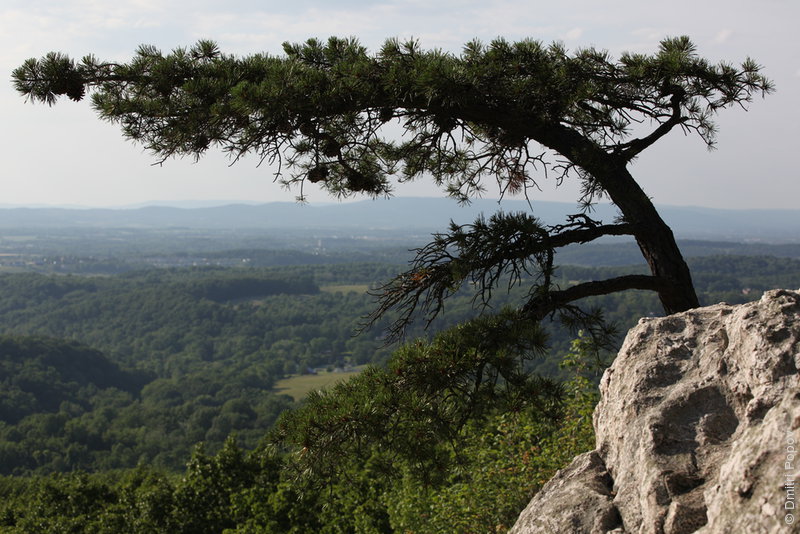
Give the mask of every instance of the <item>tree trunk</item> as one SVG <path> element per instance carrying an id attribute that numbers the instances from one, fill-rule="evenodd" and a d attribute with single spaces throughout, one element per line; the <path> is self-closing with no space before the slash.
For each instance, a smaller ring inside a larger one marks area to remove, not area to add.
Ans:
<path id="1" fill-rule="evenodd" d="M 545 145 L 556 150 L 588 173 L 601 187 L 620 210 L 626 222 L 632 225 L 634 237 L 653 275 L 662 279 L 667 283 L 667 289 L 659 290 L 658 294 L 666 315 L 700 307 L 689 269 L 678 247 L 671 229 L 663 220 L 650 200 L 627 169 L 627 160 L 607 152 L 593 142 L 567 127 L 551 125 L 550 129 L 538 131 L 541 135 L 533 136 Z"/>
<path id="2" fill-rule="evenodd" d="M 678 247 L 671 229 L 662 219 L 652 203 L 639 186 L 624 165 L 614 165 L 613 175 L 599 180 L 615 205 L 619 208 L 625 218 L 633 227 L 633 234 L 642 253 L 653 275 L 664 279 L 669 283 L 668 288 L 659 292 L 659 297 L 666 314 L 672 314 L 701 306 L 692 283 L 690 271 Z"/>

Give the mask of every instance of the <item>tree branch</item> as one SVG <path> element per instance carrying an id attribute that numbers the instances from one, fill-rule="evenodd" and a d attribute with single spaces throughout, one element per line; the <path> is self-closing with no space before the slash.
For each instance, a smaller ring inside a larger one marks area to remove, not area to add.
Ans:
<path id="1" fill-rule="evenodd" d="M 586 228 L 568 230 L 555 234 L 549 236 L 548 243 L 552 248 L 560 248 L 571 244 L 586 243 L 603 236 L 610 236 L 633 235 L 634 231 L 634 226 L 625 222 L 620 224 L 602 225 Z"/>
<path id="2" fill-rule="evenodd" d="M 523 314 L 538 321 L 574 301 L 593 296 L 604 295 L 631 289 L 659 291 L 667 290 L 671 284 L 665 279 L 648 275 L 627 275 L 606 280 L 585 282 L 563 290 L 547 291 L 535 296 L 522 307 Z"/>
<path id="3" fill-rule="evenodd" d="M 520 282 L 523 275 L 535 276 L 540 291 L 548 291 L 551 285 L 554 251 L 567 245 L 588 242 L 607 235 L 633 235 L 633 225 L 627 223 L 603 225 L 583 215 L 572 215 L 567 224 L 544 228 L 537 219 L 524 213 L 510 214 L 499 213 L 492 216 L 488 221 L 480 218 L 471 225 L 452 225 L 449 233 L 437 235 L 433 242 L 419 249 L 410 269 L 377 289 L 374 295 L 378 297 L 379 305 L 367 318 L 365 327 L 373 324 L 389 310 L 398 310 L 399 316 L 389 328 L 389 340 L 399 339 L 419 308 L 425 316 L 426 323 L 430 324 L 442 310 L 446 299 L 460 289 L 465 281 L 471 280 L 476 288 L 475 299 L 486 305 L 491 299 L 492 291 L 507 277 L 509 288 Z"/>
<path id="4" fill-rule="evenodd" d="M 672 112 L 669 119 L 659 125 L 655 130 L 645 137 L 632 140 L 626 143 L 619 144 L 615 147 L 615 151 L 621 155 L 625 161 L 630 161 L 667 134 L 676 126 L 682 123 L 685 119 L 682 115 L 682 105 L 687 92 L 682 88 L 676 86 L 672 88 L 672 95 L 670 101 Z"/>

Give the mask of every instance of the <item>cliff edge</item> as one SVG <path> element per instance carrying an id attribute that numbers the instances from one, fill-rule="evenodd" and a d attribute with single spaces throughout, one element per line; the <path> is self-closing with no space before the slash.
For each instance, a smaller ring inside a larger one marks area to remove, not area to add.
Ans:
<path id="1" fill-rule="evenodd" d="M 629 332 L 617 358 L 601 379 L 601 401 L 595 411 L 596 450 L 580 455 L 550 480 L 521 514 L 511 533 L 663 534 L 782 533 L 800 532 L 800 511 L 794 488 L 800 485 L 800 319 L 800 291 L 777 290 L 766 292 L 759 301 L 737 306 L 721 304 L 656 319 L 643 319 Z"/>

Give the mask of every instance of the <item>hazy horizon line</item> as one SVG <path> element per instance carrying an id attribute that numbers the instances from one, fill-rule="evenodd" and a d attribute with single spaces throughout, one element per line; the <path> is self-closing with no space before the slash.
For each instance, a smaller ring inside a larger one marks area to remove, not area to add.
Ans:
<path id="1" fill-rule="evenodd" d="M 198 209 L 223 207 L 239 205 L 256 206 L 275 204 L 293 204 L 304 205 L 300 202 L 289 200 L 267 200 L 263 201 L 243 200 L 203 199 L 205 200 L 154 200 L 128 204 L 104 205 L 65 204 L 43 203 L 0 203 L 0 209 L 54 209 L 77 210 L 112 210 L 119 211 L 134 210 L 152 207 L 159 207 L 181 209 Z M 430 199 L 449 200 L 446 196 L 414 196 L 410 195 L 376 199 L 364 198 L 324 201 L 315 201 L 303 204 L 310 207 L 319 207 L 352 204 L 363 202 L 402 199 L 413 200 L 426 200 Z M 787 212 L 800 211 L 800 208 L 722 208 L 699 205 L 682 205 L 655 203 L 656 207 L 662 207 L 678 209 L 698 209 L 720 211 L 782 211 Z M 478 202 L 488 201 L 503 202 L 528 202 L 524 199 L 516 198 L 499 199 L 480 197 L 472 200 Z M 531 203 L 571 205 L 578 205 L 578 202 L 572 202 L 553 200 L 542 200 L 530 199 Z M 598 205 L 609 205 L 611 202 L 598 202 Z"/>

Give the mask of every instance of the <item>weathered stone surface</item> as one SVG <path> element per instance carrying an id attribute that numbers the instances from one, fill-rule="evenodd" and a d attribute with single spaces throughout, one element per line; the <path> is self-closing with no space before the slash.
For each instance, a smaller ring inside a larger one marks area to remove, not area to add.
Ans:
<path id="1" fill-rule="evenodd" d="M 630 331 L 619 354 L 601 381 L 601 400 L 594 414 L 597 450 L 579 457 L 542 489 L 519 518 L 513 533 L 619 533 L 654 534 L 771 533 L 800 532 L 794 525 L 787 524 L 787 503 L 798 507 L 791 481 L 800 485 L 800 456 L 793 456 L 800 445 L 800 292 L 779 290 L 767 292 L 759 301 L 739 306 L 717 305 L 657 319 L 644 319 Z"/>
<path id="2" fill-rule="evenodd" d="M 509 534 L 528 532 L 577 532 L 579 528 L 589 528 L 584 532 L 603 533 L 621 525 L 618 513 L 612 502 L 613 498 L 611 491 L 612 481 L 595 450 L 576 457 L 569 466 L 559 471 L 532 499 Z"/>

